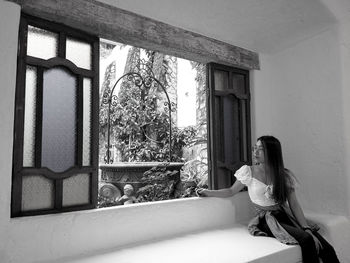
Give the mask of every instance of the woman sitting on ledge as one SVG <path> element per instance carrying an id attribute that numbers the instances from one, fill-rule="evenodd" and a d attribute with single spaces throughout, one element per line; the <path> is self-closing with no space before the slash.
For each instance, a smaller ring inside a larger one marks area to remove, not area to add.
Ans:
<path id="1" fill-rule="evenodd" d="M 295 179 L 293 174 L 284 167 L 281 146 L 279 140 L 272 136 L 263 136 L 258 139 L 256 144 L 253 148 L 253 155 L 256 165 L 250 166 L 245 165 L 235 172 L 236 181 L 231 188 L 216 190 L 199 189 L 197 192 L 200 196 L 217 197 L 226 197 L 233 196 L 246 186 L 248 187 L 248 193 L 257 210 L 257 215 L 250 222 L 248 226 L 249 232 L 253 235 L 274 237 L 284 244 L 297 244 L 301 247 L 303 262 L 308 263 L 319 263 L 319 256 L 324 263 L 337 263 L 339 261 L 333 248 L 317 231 L 318 229 L 314 226 L 309 225 L 299 204 L 294 190 L 295 184 Z M 289 207 L 286 205 L 288 200 Z"/>

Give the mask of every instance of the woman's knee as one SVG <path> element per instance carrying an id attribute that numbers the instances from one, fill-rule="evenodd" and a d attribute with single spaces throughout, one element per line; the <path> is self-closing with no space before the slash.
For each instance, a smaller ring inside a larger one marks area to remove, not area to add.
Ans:
<path id="1" fill-rule="evenodd" d="M 306 245 L 310 246 L 311 245 L 315 246 L 313 237 L 312 236 L 312 235 L 306 232 L 305 232 L 301 235 L 300 236 L 298 241 L 300 245 Z"/>

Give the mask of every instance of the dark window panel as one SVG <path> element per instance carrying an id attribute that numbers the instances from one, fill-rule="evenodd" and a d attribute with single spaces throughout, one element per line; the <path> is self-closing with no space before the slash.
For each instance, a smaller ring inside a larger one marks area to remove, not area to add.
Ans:
<path id="1" fill-rule="evenodd" d="M 87 209 L 96 207 L 97 201 L 97 160 L 98 156 L 93 152 L 98 152 L 98 133 L 97 124 L 92 122 L 98 122 L 98 89 L 99 57 L 98 38 L 67 27 L 22 14 L 20 25 L 18 68 L 16 94 L 15 135 L 14 146 L 11 215 L 12 217 L 44 214 Z M 76 41 L 72 44 L 83 43 L 89 47 L 88 57 L 89 66 L 80 65 L 84 58 L 79 63 L 70 52 L 71 59 L 75 61 L 77 65 L 66 59 L 67 36 Z M 71 197 L 77 193 L 76 198 Z"/>
<path id="2" fill-rule="evenodd" d="M 234 181 L 233 173 L 243 164 L 251 164 L 250 145 L 251 147 L 250 130 L 250 112 L 249 71 L 212 63 L 208 66 L 209 70 L 209 87 L 210 91 L 209 102 L 211 108 L 209 111 L 209 133 L 211 141 L 210 148 L 211 171 L 209 177 L 210 187 L 214 189 L 230 187 Z"/>

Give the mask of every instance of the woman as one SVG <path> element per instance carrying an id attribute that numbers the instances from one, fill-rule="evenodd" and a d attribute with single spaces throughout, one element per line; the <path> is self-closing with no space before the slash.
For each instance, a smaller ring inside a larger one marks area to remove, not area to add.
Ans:
<path id="1" fill-rule="evenodd" d="M 298 201 L 294 190 L 295 184 L 295 180 L 293 174 L 284 167 L 281 146 L 280 142 L 274 136 L 263 136 L 258 139 L 256 144 L 253 148 L 253 157 L 256 165 L 250 166 L 245 165 L 235 172 L 236 181 L 231 188 L 216 190 L 199 189 L 197 192 L 200 196 L 217 197 L 227 197 L 232 196 L 247 186 L 249 195 L 257 210 L 257 215 L 249 222 L 248 229 L 251 234 L 255 235 L 275 237 L 281 242 L 287 244 L 298 244 L 301 246 L 303 262 L 310 263 L 319 263 L 319 257 L 326 263 L 335 263 L 339 262 L 333 247 L 319 234 L 314 226 L 310 226 L 306 220 Z"/>

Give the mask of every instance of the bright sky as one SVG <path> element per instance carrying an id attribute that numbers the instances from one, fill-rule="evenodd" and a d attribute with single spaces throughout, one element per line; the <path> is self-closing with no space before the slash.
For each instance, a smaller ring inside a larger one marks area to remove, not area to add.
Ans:
<path id="1" fill-rule="evenodd" d="M 196 83 L 195 79 L 196 75 L 196 71 L 192 69 L 190 61 L 178 58 L 178 74 L 177 84 L 178 106 L 177 111 L 178 109 L 177 127 L 185 127 L 191 125 L 196 125 Z"/>
<path id="2" fill-rule="evenodd" d="M 178 58 L 177 57 L 178 63 L 177 86 L 177 94 L 178 98 L 177 105 L 177 127 L 184 127 L 196 124 L 196 83 L 195 79 L 196 75 L 196 71 L 192 69 L 190 61 Z M 120 78 L 124 72 L 124 70 L 128 52 L 131 46 L 126 46 L 122 48 L 116 43 L 112 43 L 117 45 L 112 52 L 108 57 L 104 59 L 100 59 L 100 86 L 101 88 L 104 78 L 105 71 L 107 67 L 112 61 L 116 61 L 116 80 Z M 114 94 L 118 94 L 121 82 L 120 80 Z"/>

